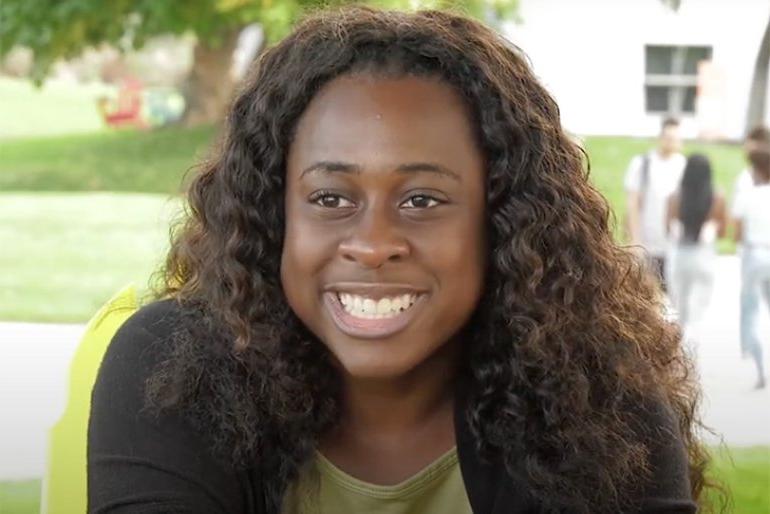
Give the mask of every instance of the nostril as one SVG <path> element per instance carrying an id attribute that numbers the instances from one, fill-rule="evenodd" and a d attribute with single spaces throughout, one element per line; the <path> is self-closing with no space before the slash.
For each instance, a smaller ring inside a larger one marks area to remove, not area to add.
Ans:
<path id="1" fill-rule="evenodd" d="M 404 241 L 399 239 L 395 239 L 385 234 L 379 233 L 377 238 L 371 237 L 367 239 L 357 238 L 341 243 L 338 250 L 339 255 L 347 262 L 355 262 L 367 268 L 378 268 L 384 264 L 390 262 L 397 262 L 401 260 L 409 254 L 409 245 Z"/>

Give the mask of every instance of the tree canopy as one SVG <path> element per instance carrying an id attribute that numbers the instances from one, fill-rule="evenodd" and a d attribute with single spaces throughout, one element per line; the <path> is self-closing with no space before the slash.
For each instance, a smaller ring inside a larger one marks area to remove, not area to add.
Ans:
<path id="1" fill-rule="evenodd" d="M 0 58 L 17 45 L 30 48 L 34 54 L 33 78 L 43 79 L 55 60 L 77 57 L 86 48 L 106 43 L 124 50 L 141 47 L 150 37 L 165 34 L 194 33 L 203 44 L 217 48 L 225 34 L 251 23 L 261 23 L 269 42 L 284 36 L 305 11 L 322 7 L 358 3 L 368 4 L 388 8 L 459 8 L 473 15 L 480 16 L 488 15 L 505 16 L 516 8 L 517 0 L 385 0 L 358 2 L 338 0 L 61 0 L 3 0 L 0 4 Z"/>

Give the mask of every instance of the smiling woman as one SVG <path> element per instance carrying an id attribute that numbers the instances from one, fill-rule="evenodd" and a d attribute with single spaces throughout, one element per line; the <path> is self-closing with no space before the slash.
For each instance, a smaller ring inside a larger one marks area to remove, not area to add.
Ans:
<path id="1" fill-rule="evenodd" d="M 696 436 L 698 390 L 675 328 L 664 321 L 659 289 L 632 255 L 612 242 L 607 203 L 589 183 L 581 152 L 561 129 L 557 106 L 534 77 L 520 51 L 478 22 L 443 12 L 398 13 L 358 8 L 317 14 L 264 54 L 232 106 L 221 148 L 200 170 L 188 191 L 189 217 L 174 239 L 165 270 L 166 288 L 123 325 L 109 347 L 94 390 L 89 435 L 89 512 L 356 513 L 475 514 L 530 513 L 687 513 L 704 503 L 706 456 Z"/>
<path id="2" fill-rule="evenodd" d="M 435 390 L 443 390 L 451 379 L 456 353 L 444 351 L 445 359 L 427 359 L 445 345 L 458 346 L 457 335 L 470 317 L 481 296 L 484 267 L 484 161 L 466 105 L 455 89 L 440 81 L 417 77 L 393 78 L 368 72 L 348 74 L 325 85 L 310 103 L 300 119 L 288 151 L 286 170 L 286 231 L 281 269 L 283 288 L 290 306 L 300 319 L 327 347 L 350 379 L 378 376 L 393 385 L 396 378 L 407 376 L 413 381 L 418 373 L 439 378 Z"/>

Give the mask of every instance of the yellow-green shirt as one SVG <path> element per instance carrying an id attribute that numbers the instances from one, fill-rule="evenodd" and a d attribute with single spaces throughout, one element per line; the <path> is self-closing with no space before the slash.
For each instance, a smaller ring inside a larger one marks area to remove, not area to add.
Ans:
<path id="1" fill-rule="evenodd" d="M 460 470 L 456 446 L 413 476 L 398 484 L 386 486 L 371 484 L 352 477 L 338 468 L 317 451 L 315 457 L 302 471 L 297 481 L 287 491 L 281 514 L 339 514 L 343 513 L 380 514 L 472 514 Z"/>

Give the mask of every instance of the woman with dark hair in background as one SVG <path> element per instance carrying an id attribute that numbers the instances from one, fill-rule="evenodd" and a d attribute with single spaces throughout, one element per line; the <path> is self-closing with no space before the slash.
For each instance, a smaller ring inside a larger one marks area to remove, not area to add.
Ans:
<path id="1" fill-rule="evenodd" d="M 669 237 L 675 245 L 671 274 L 671 294 L 675 308 L 678 313 L 679 322 L 685 333 L 685 340 L 692 323 L 698 319 L 708 304 L 713 286 L 717 239 L 724 235 L 726 223 L 726 202 L 724 196 L 714 189 L 711 164 L 705 155 L 695 154 L 688 157 L 679 188 L 668 200 L 666 227 Z"/>
<path id="2" fill-rule="evenodd" d="M 189 216 L 174 238 L 158 300 L 140 309 L 116 334 L 103 361 L 94 391 L 89 431 L 89 511 L 96 513 L 417 513 L 426 514 L 593 513 L 693 513 L 705 500 L 707 454 L 697 436 L 699 389 L 676 328 L 665 321 L 658 285 L 632 253 L 613 242 L 608 204 L 589 181 L 582 152 L 561 127 L 558 107 L 535 77 L 521 52 L 480 22 L 444 12 L 399 13 L 355 8 L 314 15 L 262 56 L 231 107 L 221 146 L 195 177 L 188 192 Z"/>
<path id="3" fill-rule="evenodd" d="M 753 187 L 745 189 L 734 206 L 735 240 L 743 246 L 743 273 L 744 287 L 751 298 L 759 304 L 763 299 L 770 308 L 770 145 L 758 146 L 750 150 L 749 157 L 753 182 Z M 757 373 L 756 389 L 766 388 L 766 377 L 764 367 L 762 341 L 758 333 L 759 305 L 753 305 L 747 310 L 749 314 L 745 320 L 746 326 L 746 351 L 755 362 Z"/>

